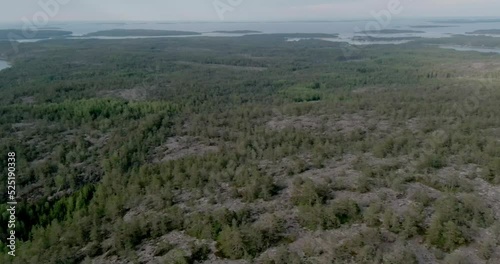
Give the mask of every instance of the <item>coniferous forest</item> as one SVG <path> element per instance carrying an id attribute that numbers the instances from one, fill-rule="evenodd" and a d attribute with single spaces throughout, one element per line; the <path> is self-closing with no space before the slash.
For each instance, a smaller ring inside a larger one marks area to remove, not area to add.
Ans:
<path id="1" fill-rule="evenodd" d="M 0 42 L 0 57 L 13 64 L 0 72 L 0 168 L 7 168 L 6 152 L 17 153 L 17 257 L 7 255 L 7 177 L 0 177 L 0 263 L 255 263 L 276 264 L 331 263 L 500 263 L 500 54 L 455 51 L 439 48 L 436 44 L 480 43 L 490 47 L 500 47 L 500 40 L 492 37 L 458 36 L 442 39 L 419 39 L 402 45 L 368 45 L 356 48 L 345 43 L 309 39 L 287 42 L 284 35 L 257 34 L 239 37 L 204 37 L 110 40 L 86 39 L 64 39 L 17 44 L 17 53 L 9 42 Z"/>

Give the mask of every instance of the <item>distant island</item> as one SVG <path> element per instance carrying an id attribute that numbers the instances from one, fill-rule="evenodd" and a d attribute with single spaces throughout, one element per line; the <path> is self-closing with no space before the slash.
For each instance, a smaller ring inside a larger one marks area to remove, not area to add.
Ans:
<path id="1" fill-rule="evenodd" d="M 161 30 L 157 30 L 135 29 L 113 29 L 111 30 L 107 30 L 90 33 L 85 35 L 85 37 L 98 37 L 96 36 L 105 37 L 119 37 L 140 36 L 173 36 L 196 35 L 201 35 L 201 33 L 188 31 L 181 31 Z"/>
<path id="2" fill-rule="evenodd" d="M 471 32 L 467 32 L 467 34 L 483 34 L 500 35 L 500 29 L 490 29 L 486 30 L 478 30 Z"/>
<path id="3" fill-rule="evenodd" d="M 368 34 L 396 34 L 413 33 L 426 33 L 423 31 L 407 30 L 389 29 L 384 29 L 382 30 L 372 30 L 357 32 L 355 33 Z"/>
<path id="4" fill-rule="evenodd" d="M 430 22 L 435 23 L 444 23 L 463 24 L 484 23 L 496 23 L 500 22 L 500 19 L 452 19 L 448 20 L 435 20 Z"/>
<path id="5" fill-rule="evenodd" d="M 91 24 L 102 25 L 125 25 L 128 23 L 120 22 L 95 22 L 97 23 L 93 23 Z"/>
<path id="6" fill-rule="evenodd" d="M 247 30 L 234 30 L 230 31 L 213 31 L 213 33 L 217 33 L 232 34 L 247 34 L 258 33 L 262 33 L 261 31 Z"/>
<path id="7" fill-rule="evenodd" d="M 51 30 L 39 30 L 26 32 L 22 30 L 16 29 L 6 29 L 4 30 L 0 30 L 0 40 L 11 40 L 34 39 L 46 39 L 58 37 L 63 37 L 71 35 L 72 33 L 71 31 Z"/>
<path id="8" fill-rule="evenodd" d="M 248 37 L 270 37 L 289 38 L 337 38 L 338 34 L 315 33 L 275 33 L 273 34 L 256 34 L 245 36 Z"/>
<path id="9" fill-rule="evenodd" d="M 458 26 L 446 25 L 416 25 L 414 26 L 409 26 L 412 28 L 426 29 L 431 28 L 443 28 L 456 27 Z"/>
<path id="10" fill-rule="evenodd" d="M 363 36 L 354 36 L 352 39 L 352 40 L 357 41 L 371 41 L 375 42 L 380 41 L 409 41 L 413 40 L 420 39 L 420 37 L 381 37 Z"/>
<path id="11" fill-rule="evenodd" d="M 59 27 L 40 27 L 42 28 L 38 28 L 38 30 L 61 30 L 61 28 Z"/>

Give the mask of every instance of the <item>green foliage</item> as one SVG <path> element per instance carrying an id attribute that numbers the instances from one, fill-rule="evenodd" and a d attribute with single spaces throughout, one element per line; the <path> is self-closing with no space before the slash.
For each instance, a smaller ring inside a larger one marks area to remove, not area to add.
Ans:
<path id="1" fill-rule="evenodd" d="M 380 218 L 381 220 L 381 218 L 380 214 L 382 210 L 382 204 L 379 202 L 374 202 L 376 203 L 372 203 L 364 212 L 363 215 L 364 221 L 368 226 L 373 227 L 379 226 L 381 223 Z"/>
<path id="2" fill-rule="evenodd" d="M 469 235 L 472 228 L 479 227 L 488 227 L 494 222 L 491 210 L 485 206 L 483 202 L 474 195 L 468 195 L 460 199 L 452 197 L 446 197 L 437 201 L 436 212 L 426 233 L 428 241 L 432 244 L 437 246 L 442 249 L 449 252 L 466 243 L 472 239 Z"/>
<path id="3" fill-rule="evenodd" d="M 258 199 L 271 200 L 272 196 L 276 194 L 278 187 L 274 183 L 272 177 L 264 175 L 260 176 L 251 177 L 252 181 L 245 184 L 242 193 L 243 200 L 248 202 L 252 202 Z"/>
<path id="4" fill-rule="evenodd" d="M 217 236 L 218 247 L 223 255 L 232 259 L 239 259 L 248 256 L 255 257 L 264 250 L 275 245 L 281 241 L 284 226 L 280 219 L 273 215 L 266 215 L 252 225 L 234 220 L 233 219 L 232 224 L 226 224 Z"/>
<path id="5" fill-rule="evenodd" d="M 242 234 L 239 230 L 235 225 L 231 226 L 227 225 L 223 227 L 223 228 L 218 237 L 219 248 L 224 255 L 232 259 L 238 259 L 244 257 L 246 253 L 246 251 L 243 239 Z"/>
<path id="6" fill-rule="evenodd" d="M 380 232 L 375 229 L 363 229 L 351 236 L 338 245 L 332 248 L 328 254 L 330 263 L 410 263 L 418 263 L 415 255 L 411 249 L 407 246 L 395 245 L 389 249 L 384 248 L 383 242 L 386 238 Z M 384 252 L 384 250 L 388 250 L 388 252 Z"/>
<path id="7" fill-rule="evenodd" d="M 360 209 L 357 203 L 351 200 L 336 200 L 328 205 L 322 205 L 318 203 L 314 205 L 305 205 L 300 207 L 299 218 L 300 223 L 305 227 L 312 230 L 323 229 L 331 229 L 338 228 L 345 224 L 350 224 L 359 220 L 361 217 Z"/>
<path id="8" fill-rule="evenodd" d="M 208 214 L 200 213 L 196 213 L 187 218 L 184 224 L 184 226 L 188 233 L 193 236 L 204 239 L 214 239 L 218 237 L 223 228 L 235 223 L 237 226 L 248 220 L 248 212 L 244 210 L 238 212 L 230 211 L 226 209 L 220 209 Z"/>
<path id="9" fill-rule="evenodd" d="M 438 154 L 427 154 L 420 159 L 418 166 L 419 169 L 438 169 L 444 167 L 445 165 L 444 157 Z"/>
<path id="10" fill-rule="evenodd" d="M 299 255 L 295 252 L 293 252 L 289 250 L 285 247 L 280 247 L 276 250 L 276 254 L 273 256 L 265 256 L 262 261 L 263 264 L 299 264 L 303 263 L 303 262 Z"/>
<path id="11" fill-rule="evenodd" d="M 292 202 L 297 205 L 304 205 L 311 206 L 317 204 L 321 204 L 325 203 L 328 199 L 332 198 L 327 186 L 314 183 L 313 181 L 309 179 L 303 180 L 299 178 L 294 183 L 294 188 L 291 199 Z"/>
<path id="12" fill-rule="evenodd" d="M 486 167 L 483 172 L 483 178 L 488 181 L 495 184 L 500 184 L 500 158 L 495 158 L 490 161 Z"/>
<path id="13" fill-rule="evenodd" d="M 320 88 L 320 85 L 316 83 L 310 87 L 306 87 L 300 86 L 292 87 L 282 91 L 283 96 L 287 99 L 291 100 L 294 102 L 305 102 L 318 101 L 322 99 L 322 97 L 321 93 L 316 90 Z"/>
<path id="14" fill-rule="evenodd" d="M 408 247 L 400 247 L 395 250 L 384 256 L 383 261 L 382 263 L 387 264 L 398 264 L 400 263 L 415 264 L 419 263 L 417 257 L 412 249 Z"/>

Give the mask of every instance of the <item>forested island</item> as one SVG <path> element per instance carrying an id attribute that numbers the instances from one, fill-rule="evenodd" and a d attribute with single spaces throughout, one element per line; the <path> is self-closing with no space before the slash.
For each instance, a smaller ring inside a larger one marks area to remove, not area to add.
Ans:
<path id="1" fill-rule="evenodd" d="M 423 31 L 408 30 L 392 29 L 384 29 L 380 30 L 370 30 L 358 32 L 355 33 L 372 34 L 404 34 L 413 33 L 426 33 Z"/>
<path id="2" fill-rule="evenodd" d="M 500 46 L 498 37 L 456 36 L 440 39 L 417 39 L 401 45 L 357 45 L 313 39 L 287 43 L 286 37 L 336 37 L 331 34 L 297 34 L 261 34 L 238 37 L 205 37 L 108 40 L 92 39 L 57 39 L 34 43 L 20 43 L 16 52 L 9 41 L 0 41 L 0 52 L 13 66 L 0 72 L 0 153 L 15 152 L 17 185 L 17 247 L 14 259 L 7 254 L 7 224 L 0 225 L 0 263 L 253 263 L 276 264 L 323 263 L 500 263 L 500 206 L 498 202 L 500 181 L 500 74 L 498 54 L 446 50 L 430 44 L 464 44 Z M 7 212 L 7 177 L 0 177 L 0 211 Z M 113 31 L 106 34 L 131 36 L 131 32 Z M 0 223 L 7 223 L 10 214 L 2 212 Z M 0 168 L 7 168 L 8 159 L 0 159 Z"/>
<path id="3" fill-rule="evenodd" d="M 476 47 L 481 48 L 479 47 L 494 48 L 500 48 L 500 43 L 497 37 L 480 35 L 476 36 L 466 35 L 453 35 L 446 38 L 434 38 L 415 40 L 416 43 L 427 44 L 432 44 L 455 45 L 472 47 Z"/>
<path id="4" fill-rule="evenodd" d="M 467 24 L 486 23 L 496 23 L 500 22 L 500 19 L 496 18 L 478 18 L 476 19 L 451 19 L 435 20 L 430 22 L 434 23 L 438 23 L 443 24 L 441 23 L 456 24 Z"/>
<path id="5" fill-rule="evenodd" d="M 7 40 L 30 39 L 44 39 L 69 36 L 73 33 L 71 31 L 53 30 L 44 30 L 46 29 L 40 30 L 27 31 L 16 29 L 0 29 L 0 40 Z"/>
<path id="6" fill-rule="evenodd" d="M 39 30 L 62 30 L 62 28 L 58 27 L 48 26 L 46 27 L 42 27 L 36 28 Z"/>
<path id="7" fill-rule="evenodd" d="M 255 34 L 244 36 L 245 37 L 249 37 L 253 39 L 257 39 L 264 38 L 262 39 L 277 38 L 305 38 L 303 39 L 312 38 L 338 38 L 338 34 L 315 33 L 314 33 L 276 33 L 272 34 Z"/>
<path id="8" fill-rule="evenodd" d="M 487 30 L 478 30 L 471 32 L 467 32 L 467 34 L 471 34 L 488 35 L 486 34 L 495 35 L 500 35 L 500 29 L 489 29 Z"/>
<path id="9" fill-rule="evenodd" d="M 455 27 L 457 26 L 445 25 L 414 25 L 416 26 L 409 26 L 412 28 L 431 29 L 434 28 L 444 28 Z"/>
<path id="10" fill-rule="evenodd" d="M 368 36 L 364 35 L 366 36 L 354 36 L 352 39 L 352 40 L 357 41 L 399 41 L 409 41 L 413 40 L 420 39 L 420 37 L 378 37 Z"/>
<path id="11" fill-rule="evenodd" d="M 85 35 L 85 37 L 131 37 L 135 36 L 137 37 L 144 36 L 142 37 L 150 36 L 148 37 L 155 36 L 183 36 L 198 35 L 202 34 L 198 32 L 184 31 L 163 30 L 129 29 L 114 29 L 112 30 L 106 30 L 90 33 Z"/>
<path id="12" fill-rule="evenodd" d="M 247 30 L 233 30 L 229 31 L 219 30 L 220 31 L 215 31 L 212 33 L 216 33 L 233 34 L 249 34 L 262 33 L 261 31 Z"/>

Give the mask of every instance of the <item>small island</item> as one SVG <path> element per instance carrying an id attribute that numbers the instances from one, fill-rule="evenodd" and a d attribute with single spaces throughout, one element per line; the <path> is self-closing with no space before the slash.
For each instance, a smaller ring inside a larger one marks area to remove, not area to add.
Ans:
<path id="1" fill-rule="evenodd" d="M 54 27 L 50 26 L 48 27 L 41 27 L 37 29 L 39 30 L 63 30 L 59 27 Z"/>
<path id="2" fill-rule="evenodd" d="M 161 30 L 157 30 L 135 29 L 114 29 L 110 30 L 99 31 L 91 33 L 85 35 L 85 37 L 136 37 L 169 36 L 180 36 L 197 35 L 201 35 L 201 33 L 188 31 L 183 31 Z"/>
<path id="3" fill-rule="evenodd" d="M 120 22 L 97 22 L 92 24 L 101 25 L 112 25 L 123 26 L 127 24 L 128 23 Z"/>
<path id="4" fill-rule="evenodd" d="M 338 34 L 315 33 L 276 33 L 274 34 L 254 34 L 246 36 L 248 37 L 269 37 L 288 38 L 338 38 Z"/>
<path id="5" fill-rule="evenodd" d="M 71 31 L 51 30 L 38 30 L 25 32 L 25 31 L 17 29 L 7 29 L 3 30 L 0 30 L 0 40 L 11 40 L 34 39 L 46 39 L 60 37 L 65 37 L 71 35 L 72 33 Z"/>
<path id="6" fill-rule="evenodd" d="M 381 30 L 370 30 L 358 32 L 355 33 L 362 34 L 398 34 L 417 33 L 426 33 L 423 31 L 407 30 L 389 29 L 385 29 Z"/>
<path id="7" fill-rule="evenodd" d="M 217 33 L 230 34 L 249 34 L 262 33 L 261 31 L 247 30 L 239 30 L 225 31 L 219 30 L 221 31 L 213 31 L 213 33 Z"/>
<path id="8" fill-rule="evenodd" d="M 410 41 L 420 39 L 420 37 L 381 37 L 363 36 L 354 36 L 352 39 L 352 40 L 357 41 L 369 42 L 396 41 Z"/>
<path id="9" fill-rule="evenodd" d="M 441 28 L 445 28 L 456 27 L 458 26 L 446 25 L 416 25 L 414 26 L 409 26 L 412 28 L 424 29 Z"/>
<path id="10" fill-rule="evenodd" d="M 493 35 L 500 35 L 500 29 L 489 29 L 487 30 L 477 30 L 472 32 L 468 32 L 465 34 L 471 34 L 488 35 L 486 34 Z"/>
<path id="11" fill-rule="evenodd" d="M 500 22 L 500 19 L 451 19 L 447 20 L 438 20 L 430 21 L 430 22 L 435 23 L 439 23 L 458 24 L 466 24 L 485 23 L 496 23 Z"/>

